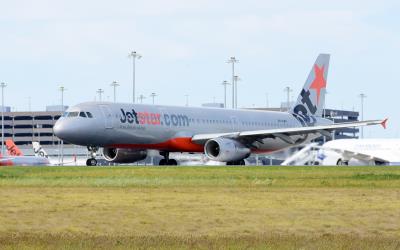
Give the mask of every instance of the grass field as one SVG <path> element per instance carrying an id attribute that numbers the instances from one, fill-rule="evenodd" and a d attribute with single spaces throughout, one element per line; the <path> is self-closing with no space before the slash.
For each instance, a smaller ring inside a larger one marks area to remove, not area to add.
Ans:
<path id="1" fill-rule="evenodd" d="M 0 167 L 0 249 L 56 249 L 78 249 L 143 248 L 186 249 L 195 248 L 210 249 L 244 249 L 400 249 L 400 167 L 178 167 Z"/>

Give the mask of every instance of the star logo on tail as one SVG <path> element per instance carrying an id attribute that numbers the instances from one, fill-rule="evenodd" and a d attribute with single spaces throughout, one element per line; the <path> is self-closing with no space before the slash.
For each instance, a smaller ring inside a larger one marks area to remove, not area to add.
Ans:
<path id="1" fill-rule="evenodd" d="M 319 103 L 320 96 L 321 92 L 321 89 L 326 88 L 326 81 L 324 77 L 324 65 L 323 65 L 320 67 L 317 66 L 319 65 L 314 65 L 314 69 L 315 77 L 312 83 L 311 84 L 310 89 L 314 89 L 316 91 L 317 97 L 317 106 Z"/>

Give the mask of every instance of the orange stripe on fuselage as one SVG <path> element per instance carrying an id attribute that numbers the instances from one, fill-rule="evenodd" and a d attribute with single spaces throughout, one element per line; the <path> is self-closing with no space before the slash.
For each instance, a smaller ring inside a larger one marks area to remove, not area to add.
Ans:
<path id="1" fill-rule="evenodd" d="M 197 144 L 193 143 L 190 137 L 182 137 L 180 138 L 175 138 L 164 142 L 152 144 L 114 144 L 107 147 L 124 148 L 149 149 L 163 150 L 173 152 L 203 152 L 204 149 L 202 145 Z"/>
<path id="2" fill-rule="evenodd" d="M 180 138 L 175 138 L 164 142 L 153 144 L 116 144 L 110 145 L 107 147 L 124 148 L 147 149 L 163 150 L 173 152 L 191 152 L 204 153 L 204 146 L 202 145 L 193 143 L 190 137 L 182 137 Z M 253 153 L 262 154 L 271 153 L 279 150 L 261 149 L 252 149 L 251 152 Z"/>

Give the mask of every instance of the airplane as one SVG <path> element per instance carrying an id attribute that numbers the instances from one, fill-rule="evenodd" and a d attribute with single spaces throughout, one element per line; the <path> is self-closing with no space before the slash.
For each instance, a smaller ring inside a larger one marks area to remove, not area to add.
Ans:
<path id="1" fill-rule="evenodd" d="M 0 166 L 35 166 L 39 165 L 41 166 L 50 165 L 50 163 L 48 159 L 42 157 L 32 156 L 24 156 L 22 152 L 15 144 L 11 139 L 9 139 L 5 141 L 5 142 L 8 153 L 9 156 L 2 156 L 0 153 Z"/>
<path id="2" fill-rule="evenodd" d="M 245 165 L 244 160 L 253 153 L 263 154 L 277 151 L 301 144 L 307 144 L 312 140 L 321 136 L 330 136 L 332 131 L 342 128 L 382 124 L 384 127 L 387 120 L 375 120 L 340 123 L 334 123 L 330 120 L 322 118 L 322 112 L 326 89 L 326 81 L 328 73 L 330 54 L 320 54 L 315 61 L 295 104 L 288 112 L 265 111 L 196 107 L 184 107 L 138 104 L 102 102 L 85 102 L 69 108 L 59 119 L 53 127 L 54 132 L 57 137 L 72 144 L 87 146 L 91 156 L 86 162 L 88 166 L 97 165 L 96 152 L 102 146 L 104 158 L 108 161 L 118 163 L 131 163 L 146 158 L 148 149 L 158 150 L 162 158 L 158 165 L 177 165 L 177 161 L 169 157 L 170 152 L 186 152 L 203 153 L 212 161 L 224 162 L 228 165 Z"/>
<path id="3" fill-rule="evenodd" d="M 50 163 L 50 165 L 55 166 L 62 166 L 60 165 L 67 166 L 78 166 L 85 165 L 85 162 L 83 162 L 79 159 L 78 159 L 76 155 L 71 157 L 66 158 L 63 162 L 57 161 L 59 160 L 54 160 L 51 158 L 40 144 L 39 142 L 35 141 L 33 141 L 32 144 L 33 149 L 36 157 L 40 157 L 48 159 Z"/>
<path id="4" fill-rule="evenodd" d="M 23 156 L 23 154 L 21 150 L 17 147 L 12 139 L 7 139 L 5 142 L 6 147 L 7 151 L 7 154 L 10 156 Z"/>
<path id="5" fill-rule="evenodd" d="M 400 139 L 340 139 L 327 142 L 318 149 L 317 158 L 321 163 L 321 165 L 400 165 Z"/>

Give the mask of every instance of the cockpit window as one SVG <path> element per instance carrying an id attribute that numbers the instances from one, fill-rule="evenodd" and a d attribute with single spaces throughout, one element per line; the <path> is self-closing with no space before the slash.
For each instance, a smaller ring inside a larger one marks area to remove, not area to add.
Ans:
<path id="1" fill-rule="evenodd" d="M 64 112 L 62 116 L 63 117 L 67 117 L 68 116 L 68 112 Z"/>
<path id="2" fill-rule="evenodd" d="M 79 112 L 69 112 L 68 115 L 68 117 L 77 117 L 79 114 Z"/>
<path id="3" fill-rule="evenodd" d="M 82 117 L 86 118 L 86 116 L 85 112 L 81 112 L 80 111 L 79 116 Z"/>
<path id="4" fill-rule="evenodd" d="M 90 112 L 86 112 L 88 118 L 93 118 L 93 116 Z"/>

